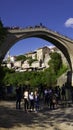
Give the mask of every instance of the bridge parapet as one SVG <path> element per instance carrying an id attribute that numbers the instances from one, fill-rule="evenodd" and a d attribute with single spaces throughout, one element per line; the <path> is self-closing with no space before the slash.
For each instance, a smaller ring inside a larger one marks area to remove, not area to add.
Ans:
<path id="1" fill-rule="evenodd" d="M 8 32 L 11 33 L 16 34 L 21 33 L 34 32 L 39 32 L 37 31 L 45 32 L 50 34 L 55 35 L 63 39 L 73 43 L 73 39 L 68 38 L 67 36 L 63 35 L 56 31 L 52 31 L 52 30 L 45 27 L 40 26 L 42 27 L 37 26 L 39 27 L 34 27 L 20 28 L 12 28 L 8 29 Z"/>

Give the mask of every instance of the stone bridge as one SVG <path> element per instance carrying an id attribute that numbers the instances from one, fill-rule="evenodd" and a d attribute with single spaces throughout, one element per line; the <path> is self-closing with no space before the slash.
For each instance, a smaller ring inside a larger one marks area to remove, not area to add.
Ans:
<path id="1" fill-rule="evenodd" d="M 7 35 L 5 40 L 0 46 L 0 61 L 2 61 L 9 49 L 15 44 L 19 41 L 26 38 L 35 37 L 40 38 L 52 43 L 54 45 L 63 53 L 67 60 L 70 68 L 71 73 L 73 70 L 73 40 L 63 35 L 62 35 L 55 31 L 50 30 L 47 28 L 43 26 L 36 26 L 34 27 L 20 28 L 16 27 L 12 28 L 7 28 Z M 70 74 L 71 79 L 72 81 L 72 77 Z M 35 44 L 34 42 L 33 44 Z"/>

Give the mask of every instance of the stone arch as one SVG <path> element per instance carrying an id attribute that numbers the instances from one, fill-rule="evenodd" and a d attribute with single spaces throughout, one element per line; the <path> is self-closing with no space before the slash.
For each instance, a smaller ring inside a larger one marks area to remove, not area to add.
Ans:
<path id="1" fill-rule="evenodd" d="M 72 61 L 73 53 L 73 40 L 69 39 L 69 38 L 58 33 L 43 27 L 35 27 L 31 28 L 22 28 L 24 29 L 17 28 L 19 29 L 13 28 L 12 29 L 10 28 L 8 29 L 7 36 L 4 43 L 3 42 L 1 46 L 0 44 L 0 60 L 2 60 L 5 56 L 8 50 L 15 44 L 19 41 L 23 39 L 29 38 L 31 37 L 40 38 L 52 43 L 54 45 L 63 53 L 67 60 L 69 64 L 71 70 L 72 72 L 73 66 L 73 59 Z"/>

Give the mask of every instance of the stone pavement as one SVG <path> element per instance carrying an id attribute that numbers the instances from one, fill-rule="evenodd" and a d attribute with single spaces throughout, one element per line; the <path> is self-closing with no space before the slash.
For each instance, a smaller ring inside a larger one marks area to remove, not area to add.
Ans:
<path id="1" fill-rule="evenodd" d="M 59 108 L 54 110 L 50 110 L 46 107 L 43 107 L 39 112 L 35 113 L 36 112 L 31 112 L 25 113 L 23 109 L 21 110 L 16 110 L 15 107 L 15 102 L 0 101 L 0 130 L 73 130 L 73 107 Z"/>

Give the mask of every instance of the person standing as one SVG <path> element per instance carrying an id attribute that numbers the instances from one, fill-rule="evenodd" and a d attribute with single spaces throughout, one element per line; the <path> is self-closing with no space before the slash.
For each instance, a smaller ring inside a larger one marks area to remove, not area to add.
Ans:
<path id="1" fill-rule="evenodd" d="M 32 112 L 34 109 L 34 94 L 35 93 L 31 92 L 29 93 L 29 97 L 30 109 Z"/>
<path id="2" fill-rule="evenodd" d="M 21 86 L 19 86 L 21 87 L 17 86 L 16 91 L 16 109 L 21 109 L 21 105 L 22 93 Z"/>
<path id="3" fill-rule="evenodd" d="M 39 109 L 39 95 L 38 91 L 35 91 L 34 94 L 34 101 L 35 111 L 37 112 Z"/>
<path id="4" fill-rule="evenodd" d="M 24 109 L 27 113 L 28 112 L 29 100 L 29 93 L 27 89 L 24 91 Z"/>

